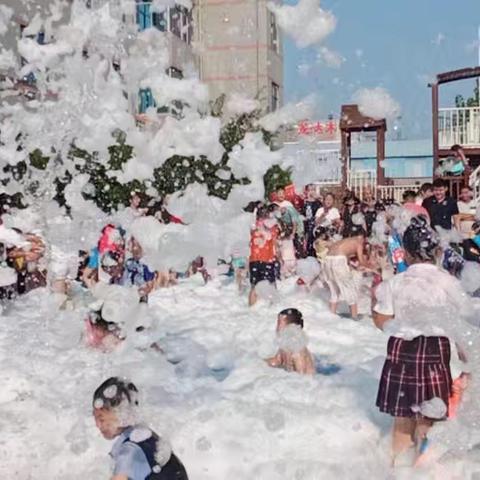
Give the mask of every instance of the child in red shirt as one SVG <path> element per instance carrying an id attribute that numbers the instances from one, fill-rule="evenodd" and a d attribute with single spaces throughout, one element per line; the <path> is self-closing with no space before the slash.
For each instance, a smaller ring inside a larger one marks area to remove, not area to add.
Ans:
<path id="1" fill-rule="evenodd" d="M 260 207 L 257 212 L 255 225 L 251 231 L 249 267 L 251 290 L 249 296 L 249 305 L 251 306 L 257 302 L 257 295 L 255 291 L 255 286 L 262 281 L 267 281 L 275 285 L 276 242 L 278 235 L 278 227 L 274 219 L 271 219 L 267 207 Z"/>

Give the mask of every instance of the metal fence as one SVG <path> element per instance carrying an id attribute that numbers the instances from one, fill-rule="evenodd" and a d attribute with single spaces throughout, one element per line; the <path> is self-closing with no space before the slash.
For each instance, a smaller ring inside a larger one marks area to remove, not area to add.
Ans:
<path id="1" fill-rule="evenodd" d="M 480 107 L 467 107 L 465 108 L 443 108 L 439 109 L 439 143 L 442 148 L 449 148 L 455 144 L 459 144 L 463 146 L 480 146 Z"/>

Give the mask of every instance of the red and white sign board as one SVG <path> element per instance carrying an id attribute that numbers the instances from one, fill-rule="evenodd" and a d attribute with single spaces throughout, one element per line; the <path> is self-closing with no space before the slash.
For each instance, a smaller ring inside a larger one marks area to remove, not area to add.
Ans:
<path id="1" fill-rule="evenodd" d="M 297 124 L 297 132 L 299 137 L 307 137 L 314 138 L 319 141 L 340 141 L 340 133 L 339 122 L 336 120 L 330 119 L 332 120 L 320 121 L 311 121 L 305 120 Z"/>

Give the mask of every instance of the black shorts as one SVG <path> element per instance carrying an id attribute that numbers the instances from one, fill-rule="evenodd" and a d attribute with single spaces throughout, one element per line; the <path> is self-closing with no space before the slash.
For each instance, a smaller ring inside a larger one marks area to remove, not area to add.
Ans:
<path id="1" fill-rule="evenodd" d="M 253 287 L 260 282 L 265 280 L 271 283 L 275 283 L 276 278 L 275 273 L 275 262 L 250 262 L 249 265 L 250 282 Z"/>

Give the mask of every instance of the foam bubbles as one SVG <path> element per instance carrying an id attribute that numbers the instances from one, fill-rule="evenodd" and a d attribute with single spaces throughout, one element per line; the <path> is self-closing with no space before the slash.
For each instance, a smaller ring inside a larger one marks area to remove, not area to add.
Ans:
<path id="1" fill-rule="evenodd" d="M 447 407 L 442 399 L 435 397 L 430 400 L 423 402 L 419 405 L 412 406 L 412 411 L 420 414 L 427 418 L 434 419 L 441 419 L 446 417 L 447 411 Z"/>
<path id="2" fill-rule="evenodd" d="M 308 344 L 308 340 L 307 336 L 303 330 L 299 325 L 294 324 L 290 324 L 280 331 L 277 335 L 277 343 L 279 348 L 287 352 L 296 353 L 301 352 Z"/>
<path id="3" fill-rule="evenodd" d="M 108 399 L 112 399 L 117 395 L 118 389 L 116 385 L 110 385 L 103 391 L 103 395 Z"/>
<path id="4" fill-rule="evenodd" d="M 152 432 L 149 428 L 143 427 L 137 427 L 132 430 L 132 431 L 129 436 L 129 437 L 132 441 L 136 443 L 140 443 L 145 441 L 152 437 Z"/>
<path id="5" fill-rule="evenodd" d="M 264 280 L 258 283 L 255 287 L 255 290 L 258 296 L 258 298 L 266 301 L 270 303 L 276 303 L 279 299 L 278 292 L 274 284 Z"/>

